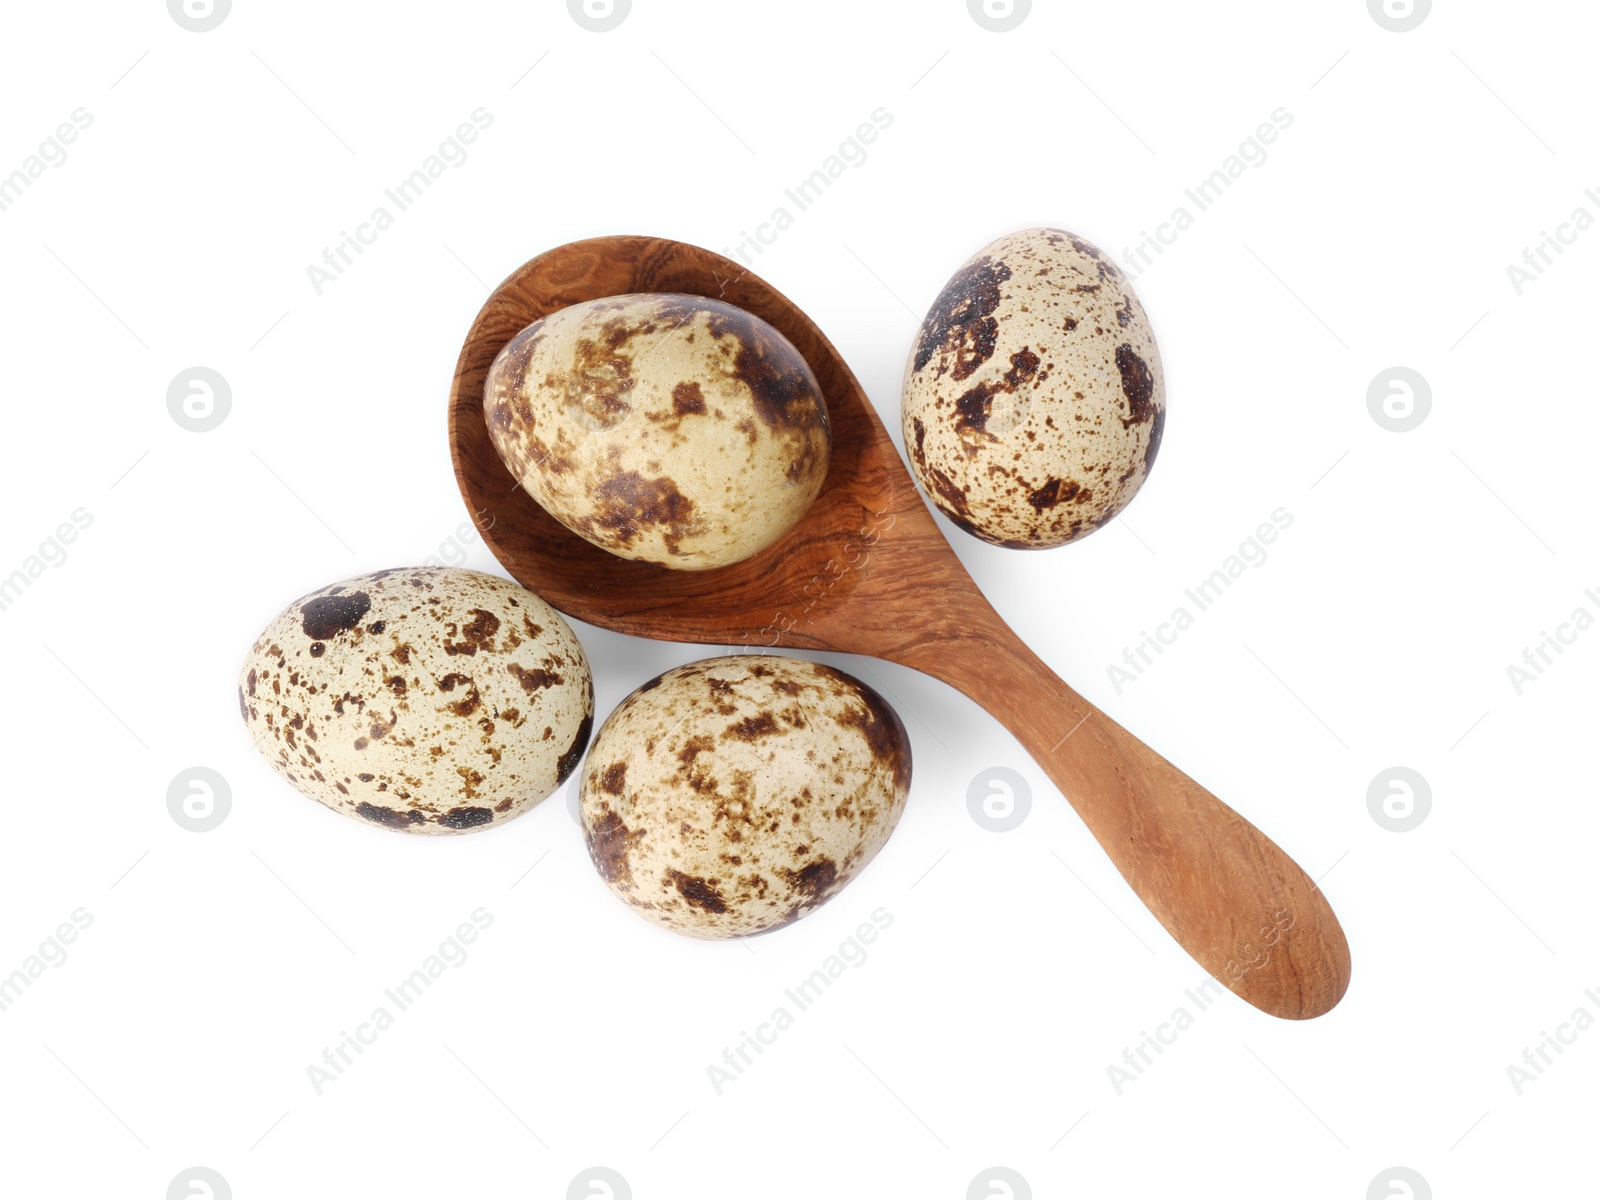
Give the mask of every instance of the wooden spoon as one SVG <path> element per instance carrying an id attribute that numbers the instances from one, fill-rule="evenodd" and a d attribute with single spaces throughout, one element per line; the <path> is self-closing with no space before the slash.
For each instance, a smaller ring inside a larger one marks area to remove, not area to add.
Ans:
<path id="1" fill-rule="evenodd" d="M 662 239 L 618 235 L 571 243 L 542 254 L 516 271 L 492 293 L 468 332 L 454 376 L 448 422 L 459 487 L 485 540 L 512 576 L 564 612 L 591 624 L 648 638 L 727 645 L 778 646 L 869 655 L 919 669 L 965 692 L 1011 731 L 1068 798 L 1130 885 L 1173 937 L 1210 973 L 1246 1001 L 1277 1017 L 1310 1018 L 1331 1010 L 1346 991 L 1350 970 L 1348 945 L 1330 905 L 1302 869 L 1265 835 L 1066 685 L 1000 620 L 943 538 L 879 419 L 838 351 L 798 307 L 746 268 L 702 248 Z M 758 315 L 782 332 L 808 360 L 827 398 L 832 428 L 832 461 L 823 490 L 800 524 L 774 546 L 747 561 L 708 572 L 678 571 L 612 556 L 564 528 L 522 490 L 491 444 L 481 404 L 486 375 L 499 350 L 526 325 L 560 308 L 602 296 L 672 291 L 718 298 Z"/>

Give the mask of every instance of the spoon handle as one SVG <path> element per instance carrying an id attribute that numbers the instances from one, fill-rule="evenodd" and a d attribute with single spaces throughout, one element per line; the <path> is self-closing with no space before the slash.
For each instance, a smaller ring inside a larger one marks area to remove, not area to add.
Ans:
<path id="1" fill-rule="evenodd" d="M 1013 733 L 1068 799 L 1133 889 L 1177 942 L 1222 984 L 1266 1013 L 1289 1019 L 1315 1018 L 1333 1008 L 1344 994 L 1351 974 L 1348 944 L 1329 903 L 1303 870 L 1266 835 L 1070 688 L 1018 639 L 974 588 L 974 597 L 963 598 L 960 634 L 901 646 L 885 656 L 948 682 L 988 710 Z"/>

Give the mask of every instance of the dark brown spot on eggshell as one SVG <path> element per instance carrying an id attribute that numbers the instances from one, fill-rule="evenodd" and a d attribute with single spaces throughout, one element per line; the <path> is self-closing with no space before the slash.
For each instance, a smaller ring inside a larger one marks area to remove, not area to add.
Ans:
<path id="1" fill-rule="evenodd" d="M 1059 503 L 1074 499 L 1080 492 L 1079 485 L 1075 482 L 1052 478 L 1028 495 L 1028 503 L 1038 510 L 1053 507 Z"/>
<path id="2" fill-rule="evenodd" d="M 460 626 L 459 641 L 444 643 L 446 654 L 473 656 L 480 650 L 492 653 L 494 636 L 499 632 L 500 619 L 484 609 L 477 608 L 472 611 L 472 620 Z M 457 627 L 453 622 L 448 627 L 453 635 Z"/>
<path id="3" fill-rule="evenodd" d="M 458 673 L 451 673 L 438 680 L 437 685 L 439 691 L 447 693 L 455 693 L 459 687 L 464 694 L 447 706 L 456 716 L 467 717 L 477 711 L 481 705 L 481 695 L 473 679 L 469 676 Z"/>
<path id="4" fill-rule="evenodd" d="M 957 430 L 967 434 L 984 435 L 990 402 L 990 388 L 980 386 L 971 389 L 961 395 L 955 402 L 956 419 L 955 424 Z"/>
<path id="5" fill-rule="evenodd" d="M 630 848 L 645 837 L 643 830 L 630 830 L 617 814 L 609 808 L 600 813 L 586 834 L 587 847 L 592 861 L 601 875 L 608 883 L 632 889 L 633 881 L 628 859 Z"/>
<path id="6" fill-rule="evenodd" d="M 972 517 L 965 490 L 957 485 L 942 471 L 936 468 L 927 467 L 928 481 L 933 489 L 935 503 L 953 523 L 971 533 L 982 536 Z"/>
<path id="7" fill-rule="evenodd" d="M 301 608 L 303 633 L 314 641 L 325 641 L 356 627 L 372 605 L 368 592 L 358 591 L 346 594 L 333 594 L 315 597 L 302 603 Z"/>
<path id="8" fill-rule="evenodd" d="M 705 879 L 687 875 L 670 867 L 664 874 L 689 906 L 714 914 L 721 914 L 728 911 L 727 904 L 716 887 Z"/>
<path id="9" fill-rule="evenodd" d="M 586 712 L 579 725 L 571 744 L 561 756 L 558 762 L 557 784 L 565 782 L 582 759 L 589 742 L 593 719 L 591 695 L 590 704 L 590 711 Z"/>
<path id="10" fill-rule="evenodd" d="M 732 375 L 749 389 L 758 415 L 772 430 L 800 432 L 820 430 L 826 440 L 828 433 L 826 409 L 819 401 L 820 389 L 810 369 L 801 356 L 772 329 L 741 313 L 740 347 L 735 357 Z"/>
<path id="11" fill-rule="evenodd" d="M 439 816 L 438 824 L 456 830 L 466 830 L 489 824 L 494 820 L 494 814 L 491 809 L 483 807 L 455 807 Z"/>
<path id="12" fill-rule="evenodd" d="M 1164 407 L 1155 411 L 1151 421 L 1148 439 L 1144 455 L 1145 472 L 1147 477 L 1151 470 L 1163 438 L 1166 411 Z"/>
<path id="13" fill-rule="evenodd" d="M 818 903 L 827 898 L 837 879 L 837 865 L 830 859 L 825 857 L 809 863 L 797 871 L 781 871 L 792 891 L 805 896 Z"/>
<path id="14" fill-rule="evenodd" d="M 515 662 L 507 663 L 507 670 L 530 696 L 541 690 L 561 685 L 564 681 L 563 677 L 558 673 L 541 668 L 528 669 Z"/>
<path id="15" fill-rule="evenodd" d="M 1011 367 L 998 381 L 981 384 L 966 391 L 955 402 L 955 428 L 965 441 L 975 440 L 980 437 L 992 441 L 996 439 L 986 431 L 991 410 L 993 397 L 1001 393 L 1013 394 L 1036 374 L 1040 364 L 1040 358 L 1025 347 L 1010 356 Z M 919 451 L 923 441 L 919 438 Z"/>
<path id="16" fill-rule="evenodd" d="M 772 712 L 764 712 L 756 716 L 747 718 L 728 726 L 723 733 L 723 738 L 736 738 L 743 741 L 752 742 L 783 731 Z"/>
<path id="17" fill-rule="evenodd" d="M 365 802 L 360 802 L 355 809 L 356 814 L 365 819 L 391 828 L 404 829 L 415 824 L 424 824 L 427 820 L 425 815 L 415 810 L 402 811 Z"/>
<path id="18" fill-rule="evenodd" d="M 921 328 L 914 362 L 916 370 L 922 370 L 941 350 L 951 358 L 947 368 L 953 379 L 959 381 L 968 377 L 993 354 L 999 327 L 992 315 L 1001 302 L 1000 286 L 1011 278 L 1011 267 L 984 257 L 965 266 L 949 281 L 936 299 Z"/>
<path id="19" fill-rule="evenodd" d="M 716 742 L 711 736 L 700 735 L 686 738 L 677 754 L 677 758 L 684 768 L 691 768 L 700 754 L 714 750 Z"/>
<path id="20" fill-rule="evenodd" d="M 678 383 L 673 389 L 672 396 L 674 414 L 680 417 L 690 415 L 699 415 L 705 413 L 706 409 L 704 397 L 699 383 L 692 381 Z"/>
<path id="21" fill-rule="evenodd" d="M 821 668 L 833 673 L 844 689 L 859 701 L 859 709 L 848 710 L 839 717 L 840 723 L 856 728 L 863 736 L 876 762 L 887 767 L 894 775 L 897 785 L 904 790 L 909 788 L 911 777 L 911 758 L 909 737 L 899 715 L 878 692 L 862 682 L 831 668 Z"/>
<path id="22" fill-rule="evenodd" d="M 669 554 L 681 554 L 680 542 L 694 532 L 695 508 L 693 502 L 679 492 L 673 480 L 666 478 L 648 478 L 635 471 L 625 471 L 611 476 L 600 483 L 595 500 L 594 514 L 588 519 L 587 528 L 603 530 L 611 543 L 619 547 L 631 546 L 643 526 L 658 526 Z"/>
<path id="23" fill-rule="evenodd" d="M 1123 392 L 1128 402 L 1130 416 L 1123 423 L 1130 424 L 1141 423 L 1150 420 L 1153 414 L 1151 400 L 1153 389 L 1153 379 L 1148 367 L 1130 345 L 1124 343 L 1116 348 L 1115 359 L 1121 379 Z"/>

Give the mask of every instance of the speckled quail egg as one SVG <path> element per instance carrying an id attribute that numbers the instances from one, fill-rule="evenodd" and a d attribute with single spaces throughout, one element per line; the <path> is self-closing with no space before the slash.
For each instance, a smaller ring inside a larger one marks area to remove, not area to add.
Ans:
<path id="1" fill-rule="evenodd" d="M 968 260 L 947 283 L 923 321 L 909 357 L 903 391 L 903 433 L 916 478 L 935 505 L 958 526 L 988 542 L 1012 548 L 1049 548 L 1080 539 L 1109 521 L 1128 504 L 1148 476 L 1160 445 L 1166 411 L 1162 367 L 1149 321 L 1128 280 L 1106 254 L 1082 239 L 1058 229 L 1027 229 L 999 239 Z"/>
<path id="2" fill-rule="evenodd" d="M 301 792 L 338 811 L 382 827 L 429 835 L 466 832 L 513 819 L 555 790 L 580 762 L 593 724 L 593 688 L 583 649 L 562 617 L 539 597 L 501 578 L 453 567 L 383 570 L 325 587 L 297 601 L 272 621 L 252 647 L 240 677 L 239 703 L 248 731 L 273 767 Z"/>
<path id="3" fill-rule="evenodd" d="M 910 743 L 897 713 L 862 682 L 827 666 L 779 656 L 753 655 L 707 659 L 676 668 L 642 686 L 616 708 L 594 739 L 581 783 L 580 815 L 591 858 L 609 888 L 643 917 L 675 931 L 701 938 L 729 938 L 772 930 L 812 912 L 845 886 L 881 850 L 902 813 L 911 777 Z"/>
<path id="4" fill-rule="evenodd" d="M 613 554 L 681 569 L 707 569 L 743 560 L 772 545 L 796 523 L 818 494 L 828 469 L 830 443 L 826 405 L 814 375 L 795 347 L 767 322 L 719 300 L 679 294 L 633 294 L 588 301 L 552 313 L 522 330 L 498 355 L 486 382 L 483 405 L 492 440 L 511 473 L 546 511 L 571 530 Z"/>

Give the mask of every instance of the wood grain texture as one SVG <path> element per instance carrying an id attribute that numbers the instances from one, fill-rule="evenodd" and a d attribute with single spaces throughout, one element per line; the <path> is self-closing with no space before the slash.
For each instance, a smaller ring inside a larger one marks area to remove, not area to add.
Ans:
<path id="1" fill-rule="evenodd" d="M 841 355 L 798 307 L 746 268 L 698 247 L 649 237 L 606 237 L 564 245 L 529 261 L 494 291 L 468 332 L 452 386 L 448 428 L 458 484 L 484 539 L 512 576 L 564 612 L 585 622 L 639 636 L 737 646 L 782 646 L 870 655 L 923 670 L 967 694 L 1008 727 L 1067 797 L 1129 883 L 1173 937 L 1210 973 L 1249 1003 L 1277 1016 L 1308 1019 L 1332 1009 L 1347 988 L 1351 960 L 1342 930 L 1325 898 L 1298 866 L 1266 836 L 1067 686 L 1015 636 L 987 602 L 940 533 L 889 437 Z M 761 317 L 787 336 L 811 365 L 827 400 L 832 428 L 832 461 L 821 494 L 798 526 L 770 549 L 744 562 L 711 571 L 679 571 L 614 557 L 567 530 L 536 505 L 501 462 L 490 440 L 482 409 L 483 385 L 496 353 L 522 328 L 559 307 L 610 295 L 668 291 L 720 298 Z"/>

